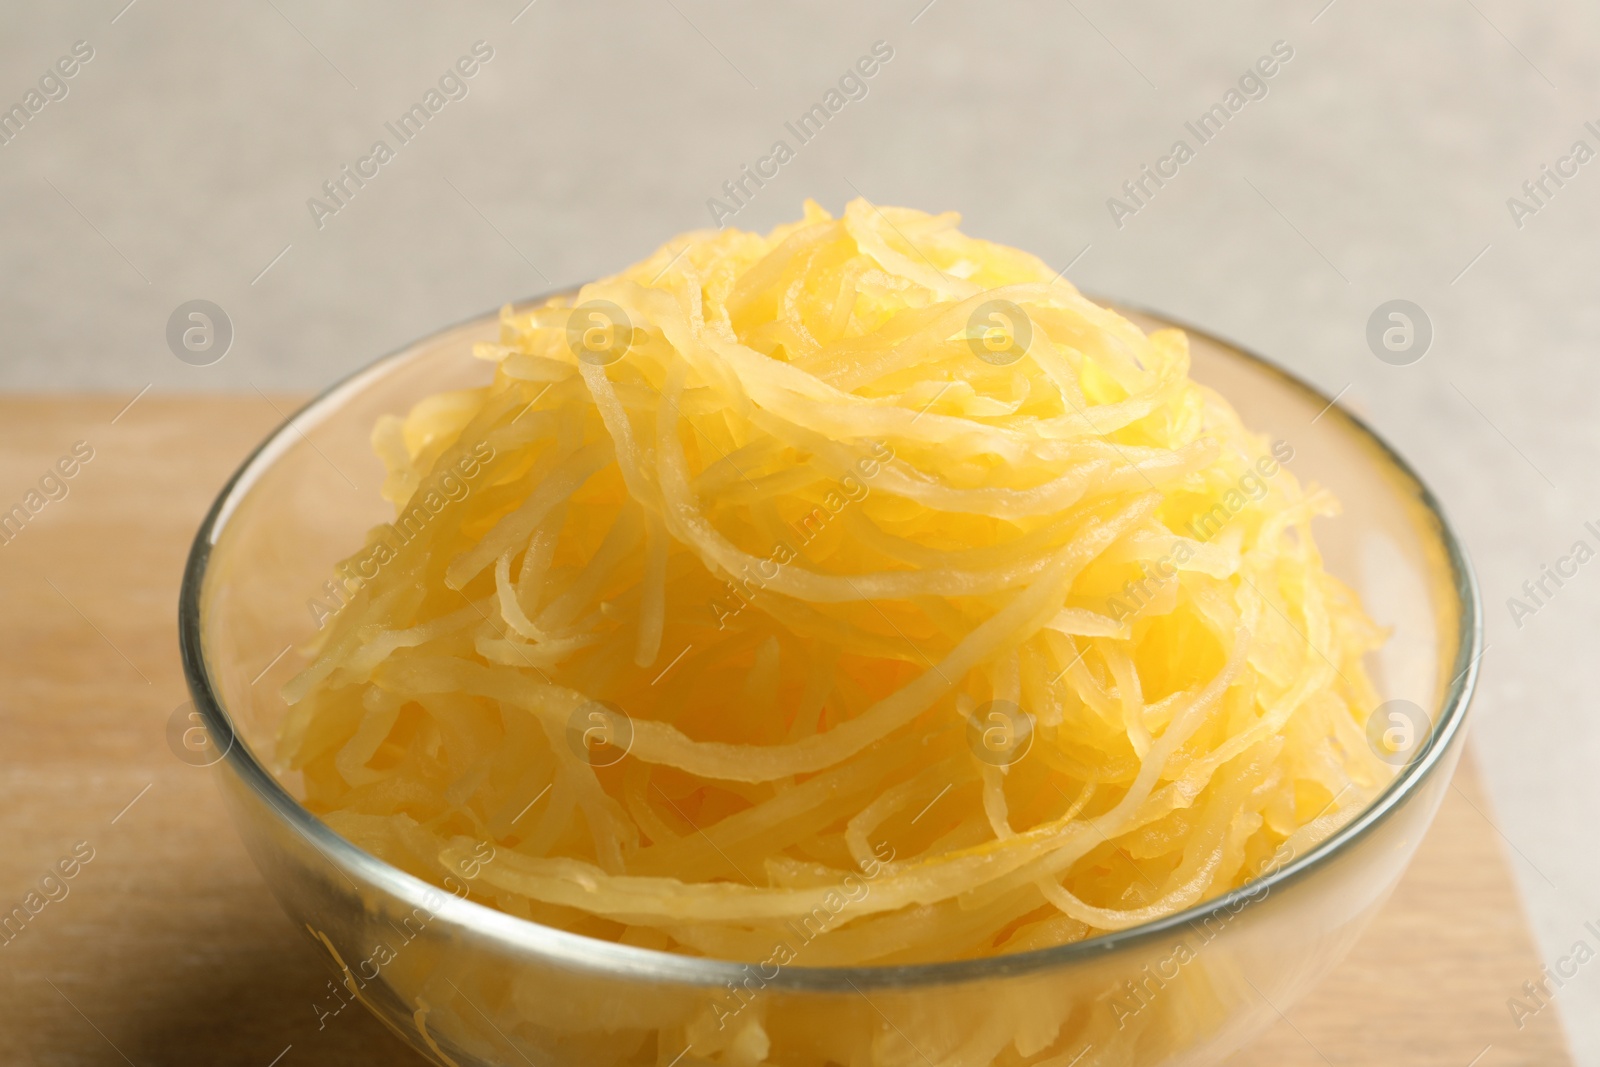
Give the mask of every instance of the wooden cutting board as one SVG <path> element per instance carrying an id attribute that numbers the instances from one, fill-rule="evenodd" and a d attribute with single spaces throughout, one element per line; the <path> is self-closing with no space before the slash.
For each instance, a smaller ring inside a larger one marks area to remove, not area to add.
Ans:
<path id="1" fill-rule="evenodd" d="M 212 774 L 176 760 L 164 740 L 168 717 L 186 698 L 177 657 L 175 622 L 178 580 L 192 534 L 219 487 L 249 449 L 299 403 L 288 396 L 139 397 L 75 396 L 0 399 L 0 513 L 36 489 L 45 505 L 0 553 L 0 913 L 20 904 L 62 860 L 74 872 L 11 941 L 0 944 L 0 1064 L 231 1064 L 277 1067 L 421 1063 L 369 1016 L 347 1010 L 320 1030 L 313 1005 L 326 990 L 321 962 L 271 899 L 222 811 Z M 1569 1064 L 1554 1004 L 1516 1027 L 1506 1002 L 1542 970 L 1469 754 L 1414 865 L 1362 943 L 1333 975 L 1233 1063 L 1237 1065 L 1370 1065 L 1447 1067 Z"/>

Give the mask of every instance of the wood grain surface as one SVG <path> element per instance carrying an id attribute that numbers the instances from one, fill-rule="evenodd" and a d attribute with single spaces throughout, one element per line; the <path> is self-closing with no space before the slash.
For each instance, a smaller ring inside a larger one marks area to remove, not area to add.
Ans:
<path id="1" fill-rule="evenodd" d="M 144 395 L 124 411 L 130 396 L 0 398 L 0 513 L 36 489 L 47 503 L 0 551 L 0 913 L 21 904 L 62 861 L 75 875 L 49 884 L 54 896 L 0 950 L 0 1064 L 230 1064 L 285 1067 L 421 1063 L 372 1019 L 353 1010 L 319 1028 L 313 1005 L 327 981 L 320 961 L 271 899 L 222 811 L 212 773 L 174 759 L 165 738 L 168 717 L 186 699 L 177 656 L 175 620 L 178 580 L 193 532 L 221 484 L 250 448 L 298 404 L 292 397 Z M 1412 869 L 1351 958 L 1233 1064 L 1477 1067 L 1567 1064 L 1555 1003 L 1516 1027 L 1506 1003 L 1542 970 L 1469 754 Z M 66 479 L 39 484 L 80 441 L 94 453 Z"/>

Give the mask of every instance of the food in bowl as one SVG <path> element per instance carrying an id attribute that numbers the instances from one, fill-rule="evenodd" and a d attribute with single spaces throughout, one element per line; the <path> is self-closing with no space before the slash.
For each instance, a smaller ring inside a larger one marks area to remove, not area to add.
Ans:
<path id="1" fill-rule="evenodd" d="M 1310 526 L 1336 502 L 1292 475 L 1293 446 L 1250 433 L 1224 398 L 1190 380 L 1184 333 L 1140 328 L 1086 298 L 1033 255 L 961 234 L 955 218 L 853 201 L 837 219 L 816 206 L 765 236 L 729 229 L 680 236 L 628 270 L 535 308 L 502 312 L 500 338 L 475 353 L 495 366 L 491 385 L 432 396 L 373 431 L 395 515 L 339 566 L 303 671 L 288 683 L 280 754 L 302 775 L 304 804 L 349 841 L 428 882 L 467 875 L 473 899 L 537 923 L 629 945 L 781 968 L 900 964 L 1013 954 L 1149 923 L 1236 888 L 1323 839 L 1365 807 L 1394 774 L 1363 729 L 1378 699 L 1362 663 L 1385 639 L 1351 590 L 1324 570 Z"/>

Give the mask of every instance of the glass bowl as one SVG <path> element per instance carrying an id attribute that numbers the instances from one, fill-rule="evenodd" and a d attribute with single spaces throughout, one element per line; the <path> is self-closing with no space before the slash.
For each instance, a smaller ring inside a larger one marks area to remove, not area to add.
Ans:
<path id="1" fill-rule="evenodd" d="M 368 443 L 375 420 L 436 392 L 486 383 L 493 368 L 469 355 L 473 342 L 498 336 L 493 313 L 437 333 L 375 363 L 324 393 L 267 438 L 225 486 L 196 535 L 180 598 L 180 643 L 187 680 L 220 774 L 225 803 L 261 873 L 292 920 L 312 937 L 335 970 L 327 1011 L 357 999 L 424 1056 L 439 1064 L 580 1067 L 774 1064 L 786 1067 L 1073 1067 L 1215 1063 L 1262 1031 L 1345 955 L 1397 883 L 1436 811 L 1464 744 L 1463 726 L 1481 645 L 1480 605 L 1468 562 L 1433 498 L 1405 463 L 1360 421 L 1297 378 L 1235 347 L 1190 329 L 1194 378 L 1228 396 L 1249 426 L 1292 445 L 1294 472 L 1331 489 L 1345 505 L 1342 517 L 1318 520 L 1317 535 L 1329 570 L 1353 586 L 1393 637 L 1369 664 L 1381 696 L 1422 708 L 1430 722 L 1386 791 L 1327 840 L 1235 891 L 1156 922 L 1058 947 L 999 957 L 890 967 L 771 967 L 676 955 L 602 941 L 529 922 L 473 901 L 468 881 L 448 880 L 442 888 L 410 876 L 339 837 L 295 800 L 297 782 L 269 759 L 286 708 L 277 689 L 305 663 L 295 647 L 315 630 L 314 602 L 368 528 L 393 516 L 378 494 L 382 470 Z M 1129 312 L 1145 328 L 1169 324 L 1154 315 Z"/>

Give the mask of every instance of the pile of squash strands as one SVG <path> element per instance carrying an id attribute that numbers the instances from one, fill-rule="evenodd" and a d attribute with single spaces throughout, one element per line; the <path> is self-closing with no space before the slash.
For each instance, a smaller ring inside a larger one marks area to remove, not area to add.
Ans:
<path id="1" fill-rule="evenodd" d="M 438 884 L 492 844 L 492 861 L 472 864 L 471 895 L 509 913 L 590 936 L 694 955 L 759 961 L 803 930 L 796 965 L 884 964 L 992 955 L 1059 944 L 1161 918 L 1247 882 L 1284 854 L 1301 854 L 1367 803 L 1392 773 L 1367 747 L 1362 722 L 1377 702 L 1361 659 L 1384 640 L 1349 590 L 1324 571 L 1309 525 L 1335 502 L 1299 484 L 1221 398 L 1190 380 L 1184 334 L 1141 329 L 1088 300 L 1032 255 L 961 235 L 956 219 L 854 201 L 837 220 L 818 208 L 764 236 L 729 229 L 681 236 L 629 270 L 540 307 L 502 312 L 500 341 L 475 352 L 497 366 L 492 386 L 430 398 L 375 428 L 397 525 L 376 528 L 340 579 L 348 597 L 308 645 L 310 665 L 289 683 L 281 754 L 303 777 L 305 802 L 339 833 L 386 860 Z"/>

